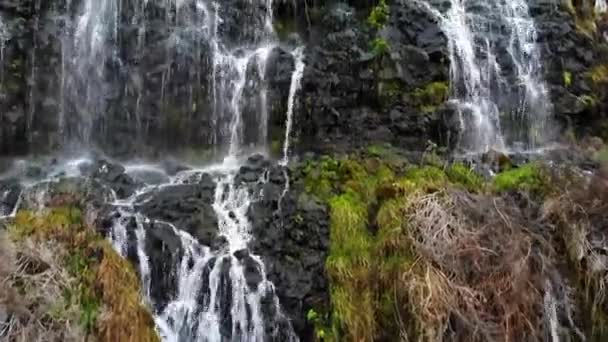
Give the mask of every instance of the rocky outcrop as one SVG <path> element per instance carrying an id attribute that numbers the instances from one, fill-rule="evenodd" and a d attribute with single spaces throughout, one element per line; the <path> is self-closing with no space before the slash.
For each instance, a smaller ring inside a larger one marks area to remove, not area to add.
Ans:
<path id="1" fill-rule="evenodd" d="M 261 256 L 266 268 L 267 276 L 273 283 L 285 314 L 291 319 L 293 327 L 303 341 L 311 341 L 314 335 L 311 323 L 306 320 L 307 313 L 311 308 L 328 307 L 329 286 L 324 267 L 329 245 L 329 228 L 327 208 L 315 199 L 294 188 L 286 189 L 286 181 L 293 187 L 298 180 L 285 178 L 291 172 L 281 167 L 274 167 L 269 170 L 269 181 L 262 185 L 263 197 L 251 205 L 249 213 L 254 238 L 250 246 L 254 253 Z"/>
<path id="2" fill-rule="evenodd" d="M 423 111 L 413 98 L 414 91 L 425 87 L 434 82 L 445 82 L 447 78 L 447 68 L 445 50 L 446 40 L 429 14 L 412 4 L 405 3 L 390 7 L 391 15 L 387 24 L 378 33 L 359 18 L 367 16 L 367 8 L 357 8 L 343 4 L 329 4 L 318 10 L 324 13 L 317 25 L 312 27 L 306 53 L 306 65 L 297 115 L 300 143 L 298 147 L 302 150 L 317 150 L 334 151 L 387 142 L 417 150 L 423 148 L 428 139 L 439 140 L 439 118 L 431 111 Z M 379 51 L 373 44 L 387 44 L 387 51 Z"/>

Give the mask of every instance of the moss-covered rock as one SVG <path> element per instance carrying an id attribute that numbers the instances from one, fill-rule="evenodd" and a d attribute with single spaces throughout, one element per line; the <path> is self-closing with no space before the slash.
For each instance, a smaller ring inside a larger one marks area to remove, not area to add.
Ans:
<path id="1" fill-rule="evenodd" d="M 152 315 L 144 305 L 139 290 L 139 279 L 131 264 L 115 252 L 110 243 L 84 222 L 82 211 L 74 206 L 48 208 L 41 212 L 19 211 L 9 227 L 9 235 L 16 244 L 51 245 L 61 252 L 57 259 L 58 265 L 49 266 L 65 270 L 75 281 L 64 288 L 64 303 L 73 303 L 77 309 L 80 323 L 88 336 L 99 341 L 159 341 Z"/>

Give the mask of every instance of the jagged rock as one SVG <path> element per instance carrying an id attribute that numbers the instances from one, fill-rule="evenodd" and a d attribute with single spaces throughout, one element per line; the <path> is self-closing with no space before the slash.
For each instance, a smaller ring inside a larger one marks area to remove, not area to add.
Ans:
<path id="1" fill-rule="evenodd" d="M 323 270 L 329 244 L 328 213 L 326 207 L 320 204 L 313 198 L 292 189 L 282 198 L 283 186 L 269 182 L 265 185 L 263 198 L 251 205 L 248 215 L 251 221 L 254 239 L 250 246 L 254 254 L 260 255 L 266 267 L 268 279 L 273 282 L 285 314 L 292 319 L 293 328 L 304 341 L 312 337 L 312 329 L 306 321 L 305 316 L 308 309 L 317 304 L 327 303 L 328 283 Z M 281 198 L 280 211 L 277 203 Z"/>
<path id="2" fill-rule="evenodd" d="M 208 180 L 201 184 L 188 184 L 174 185 L 163 187 L 153 192 L 144 195 L 137 200 L 136 209 L 151 219 L 159 220 L 171 223 L 177 228 L 187 231 L 203 245 L 210 246 L 214 243 L 218 233 L 218 226 L 217 217 L 212 206 L 214 199 L 215 183 L 211 184 L 209 179 L 203 177 Z"/>
<path id="3" fill-rule="evenodd" d="M 150 289 L 150 294 L 156 304 L 155 308 L 157 312 L 162 310 L 170 300 L 174 299 L 177 291 L 177 268 L 176 267 L 181 259 L 183 252 L 183 247 L 180 240 L 171 227 L 163 223 L 156 222 L 149 224 L 146 228 L 147 235 L 145 249 L 150 267 L 150 283 L 154 285 Z"/>
<path id="4" fill-rule="evenodd" d="M 73 204 L 78 203 L 85 204 L 90 207 L 100 207 L 105 203 L 113 199 L 113 195 L 109 188 L 95 179 L 80 177 L 70 177 L 49 181 L 41 182 L 31 187 L 25 188 L 22 197 L 22 208 L 27 209 L 37 209 L 42 207 Z"/>

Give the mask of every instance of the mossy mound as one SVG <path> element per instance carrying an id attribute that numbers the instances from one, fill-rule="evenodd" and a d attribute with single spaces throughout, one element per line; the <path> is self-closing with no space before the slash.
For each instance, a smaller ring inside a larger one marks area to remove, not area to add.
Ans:
<path id="1" fill-rule="evenodd" d="M 490 179 L 485 179 L 465 165 L 457 163 L 444 167 L 429 165 L 406 165 L 392 162 L 383 149 L 373 147 L 361 155 L 336 158 L 324 157 L 303 167 L 304 185 L 307 192 L 326 202 L 330 210 L 330 251 L 326 264 L 330 284 L 331 310 L 318 314 L 313 310 L 317 336 L 324 341 L 391 341 L 400 340 L 433 341 L 541 340 L 548 335 L 558 339 L 565 336 L 605 336 L 597 332 L 604 309 L 585 300 L 585 294 L 603 303 L 603 297 L 594 295 L 592 291 L 600 286 L 597 274 L 592 285 L 581 286 L 580 278 L 562 270 L 566 258 L 560 256 L 570 241 L 551 229 L 559 220 L 546 214 L 553 211 L 529 210 L 554 200 L 563 205 L 563 187 L 572 175 L 552 178 L 552 171 L 539 164 L 528 164 L 507 170 Z M 548 302 L 562 309 L 570 322 L 554 322 Z M 578 260 L 575 269 L 586 277 L 591 273 Z M 573 314 L 590 308 L 595 308 L 590 316 Z M 576 216 L 573 212 L 561 220 L 570 222 Z"/>
<path id="2" fill-rule="evenodd" d="M 46 331 L 57 339 L 49 338 L 50 341 L 76 340 L 103 341 L 159 341 L 152 316 L 143 303 L 139 290 L 139 280 L 132 266 L 113 250 L 109 242 L 85 224 L 81 210 L 75 207 L 54 207 L 40 212 L 20 211 L 8 228 L 12 248 L 18 256 L 23 250 L 36 251 L 54 251 L 54 257 L 45 259 L 33 254 L 34 259 L 45 260 L 41 265 L 45 268 L 57 270 L 55 275 L 63 275 L 67 281 L 57 284 L 58 293 L 51 307 L 40 306 L 33 314 L 35 318 L 26 319 L 18 314 L 18 308 L 12 314 L 19 326 L 12 334 L 38 334 L 43 331 L 32 326 L 40 321 L 46 322 Z M 10 288 L 21 296 L 26 303 L 30 294 L 41 290 L 19 281 L 10 283 Z M 69 338 L 54 329 L 76 331 L 75 336 Z"/>

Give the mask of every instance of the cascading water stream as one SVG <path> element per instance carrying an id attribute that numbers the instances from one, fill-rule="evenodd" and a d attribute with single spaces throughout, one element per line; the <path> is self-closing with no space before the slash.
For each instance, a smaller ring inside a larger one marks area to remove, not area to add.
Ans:
<path id="1" fill-rule="evenodd" d="M 0 84 L 3 84 L 4 80 L 4 54 L 5 46 L 6 42 L 10 39 L 8 29 L 5 24 L 2 17 L 0 15 Z"/>
<path id="2" fill-rule="evenodd" d="M 267 4 L 263 30 L 253 42 L 247 42 L 245 48 L 229 49 L 218 34 L 218 26 L 221 21 L 219 4 L 197 1 L 198 5 L 207 21 L 208 38 L 213 51 L 213 74 L 211 81 L 214 106 L 213 122 L 219 126 L 227 122 L 227 131 L 219 127 L 216 142 L 222 142 L 221 138 L 227 136 L 228 154 L 222 164 L 199 170 L 194 173 L 200 176 L 204 173 L 211 174 L 216 184 L 213 207 L 218 219 L 219 234 L 227 240 L 227 247 L 216 252 L 202 245 L 188 234 L 167 222 L 154 222 L 166 225 L 180 238 L 183 253 L 177 267 L 177 293 L 155 318 L 162 338 L 166 341 L 224 341 L 227 337 L 221 326 L 229 320 L 229 339 L 233 341 L 264 341 L 266 333 L 265 321 L 274 319 L 263 315 L 261 304 L 270 295 L 281 320 L 280 308 L 272 284 L 267 280 L 263 263 L 259 257 L 250 254 L 247 250 L 250 239 L 250 224 L 246 213 L 253 199 L 248 186 L 236 184 L 235 178 L 240 166 L 239 161 L 243 131 L 242 105 L 244 88 L 248 85 L 248 67 L 255 66 L 259 75 L 264 75 L 267 58 L 272 47 L 271 2 Z M 136 211 L 138 195 L 125 203 L 128 209 L 121 209 L 121 218 L 114 223 L 112 234 L 115 248 L 124 253 L 128 239 L 124 217 L 134 219 L 137 223 L 136 238 L 140 273 L 145 293 L 150 294 L 150 272 L 143 245 L 146 239 L 144 224 L 151 221 Z M 298 65 L 296 69 L 289 101 L 293 102 L 303 70 L 303 62 L 298 57 Z M 249 285 L 245 276 L 245 267 L 254 268 L 262 280 L 254 287 Z M 297 340 L 290 327 L 282 335 L 289 341 Z M 185 180 L 179 173 L 168 185 L 181 183 Z M 266 113 L 262 113 L 261 135 L 264 136 Z M 261 87 L 259 96 L 263 104 L 265 100 L 265 87 Z M 148 296 L 148 300 L 154 306 L 153 299 Z"/>
<path id="3" fill-rule="evenodd" d="M 83 0 L 81 12 L 72 25 L 66 25 L 62 51 L 63 58 L 62 67 L 61 112 L 59 118 L 59 130 L 66 133 L 66 143 L 89 147 L 95 122 L 104 115 L 106 108 L 106 97 L 109 92 L 106 71 L 108 61 L 112 59 L 117 60 L 117 53 L 119 18 L 121 11 L 121 0 Z M 68 114 L 77 116 L 77 119 L 68 120 Z"/>
<path id="4" fill-rule="evenodd" d="M 545 142 L 545 126 L 551 112 L 551 106 L 547 90 L 542 78 L 542 74 L 539 51 L 536 45 L 537 32 L 525 0 L 502 0 L 489 2 L 476 0 L 451 0 L 449 9 L 443 12 L 430 2 L 423 0 L 416 0 L 417 4 L 424 8 L 436 18 L 448 40 L 448 47 L 450 62 L 451 102 L 455 103 L 461 123 L 461 131 L 460 148 L 467 152 L 484 152 L 491 148 L 506 149 L 521 146 L 526 149 L 534 149 Z M 496 56 L 509 56 L 507 60 Z"/>
<path id="5" fill-rule="evenodd" d="M 608 11 L 608 5 L 606 1 L 607 0 L 596 0 L 595 5 L 595 9 L 596 13 L 603 13 L 607 11 Z"/>
<path id="6" fill-rule="evenodd" d="M 250 252 L 251 226 L 248 216 L 251 203 L 260 199 L 267 176 L 263 174 L 255 185 L 241 184 L 238 178 L 244 144 L 244 111 L 250 101 L 259 101 L 257 115 L 257 144 L 266 144 L 268 120 L 265 77 L 268 59 L 273 48 L 277 46 L 272 23 L 272 0 L 266 0 L 263 5 L 251 2 L 251 12 L 264 15 L 254 20 L 254 27 L 242 27 L 247 33 L 235 40 L 221 30 L 223 9 L 220 2 L 208 0 L 171 1 L 165 5 L 176 10 L 167 20 L 177 20 L 195 8 L 199 34 L 211 50 L 212 77 L 208 79 L 210 88 L 209 95 L 213 97 L 210 113 L 216 134 L 213 142 L 226 148 L 227 154 L 222 163 L 198 169 L 181 172 L 155 185 L 142 183 L 134 194 L 121 200 L 114 190 L 108 192 L 107 204 L 113 211 L 109 237 L 115 250 L 124 257 L 136 261 L 141 281 L 144 300 L 154 311 L 158 331 L 163 341 L 247 341 L 256 342 L 271 339 L 285 341 L 297 341 L 289 320 L 282 313 L 273 284 L 267 279 L 266 270 L 261 258 Z M 112 86 L 107 79 L 107 65 L 121 62 L 117 52 L 122 0 L 84 0 L 78 18 L 73 24 L 66 18 L 62 45 L 62 63 L 60 132 L 65 132 L 70 142 L 88 147 L 97 119 L 104 114 L 105 96 Z M 148 217 L 141 208 L 158 190 L 190 184 L 196 177 L 211 177 L 216 184 L 212 207 L 218 222 L 218 235 L 226 242 L 219 247 L 205 246 L 176 224 Z M 158 226 L 166 228 L 178 238 L 180 247 L 171 266 L 175 276 L 175 295 L 161 303 L 155 297 L 152 277 L 156 266 L 147 248 L 151 234 L 148 230 Z M 293 50 L 295 65 L 289 93 L 283 158 L 278 162 L 284 166 L 288 164 L 295 101 L 305 67 L 302 47 Z M 90 160 L 74 159 L 49 174 L 35 194 L 34 202 L 42 208 L 49 187 L 45 182 L 54 181 L 63 177 L 80 177 Z M 14 203 L 15 192 L 2 192 L 0 198 L 0 218 L 14 215 L 20 206 L 21 192 L 15 207 L 3 208 L 4 202 Z M 142 26 L 145 21 L 144 11 L 149 1 L 137 2 L 133 20 Z M 146 28 L 138 26 L 138 44 L 144 44 Z M 171 78 L 170 70 L 165 70 L 160 88 L 165 89 L 165 81 Z M 139 126 L 138 109 L 135 109 L 136 122 Z M 111 172 L 104 167 L 97 172 Z M 130 167 L 127 172 L 134 172 L 137 168 Z M 255 284 L 249 277 L 255 273 Z"/>

